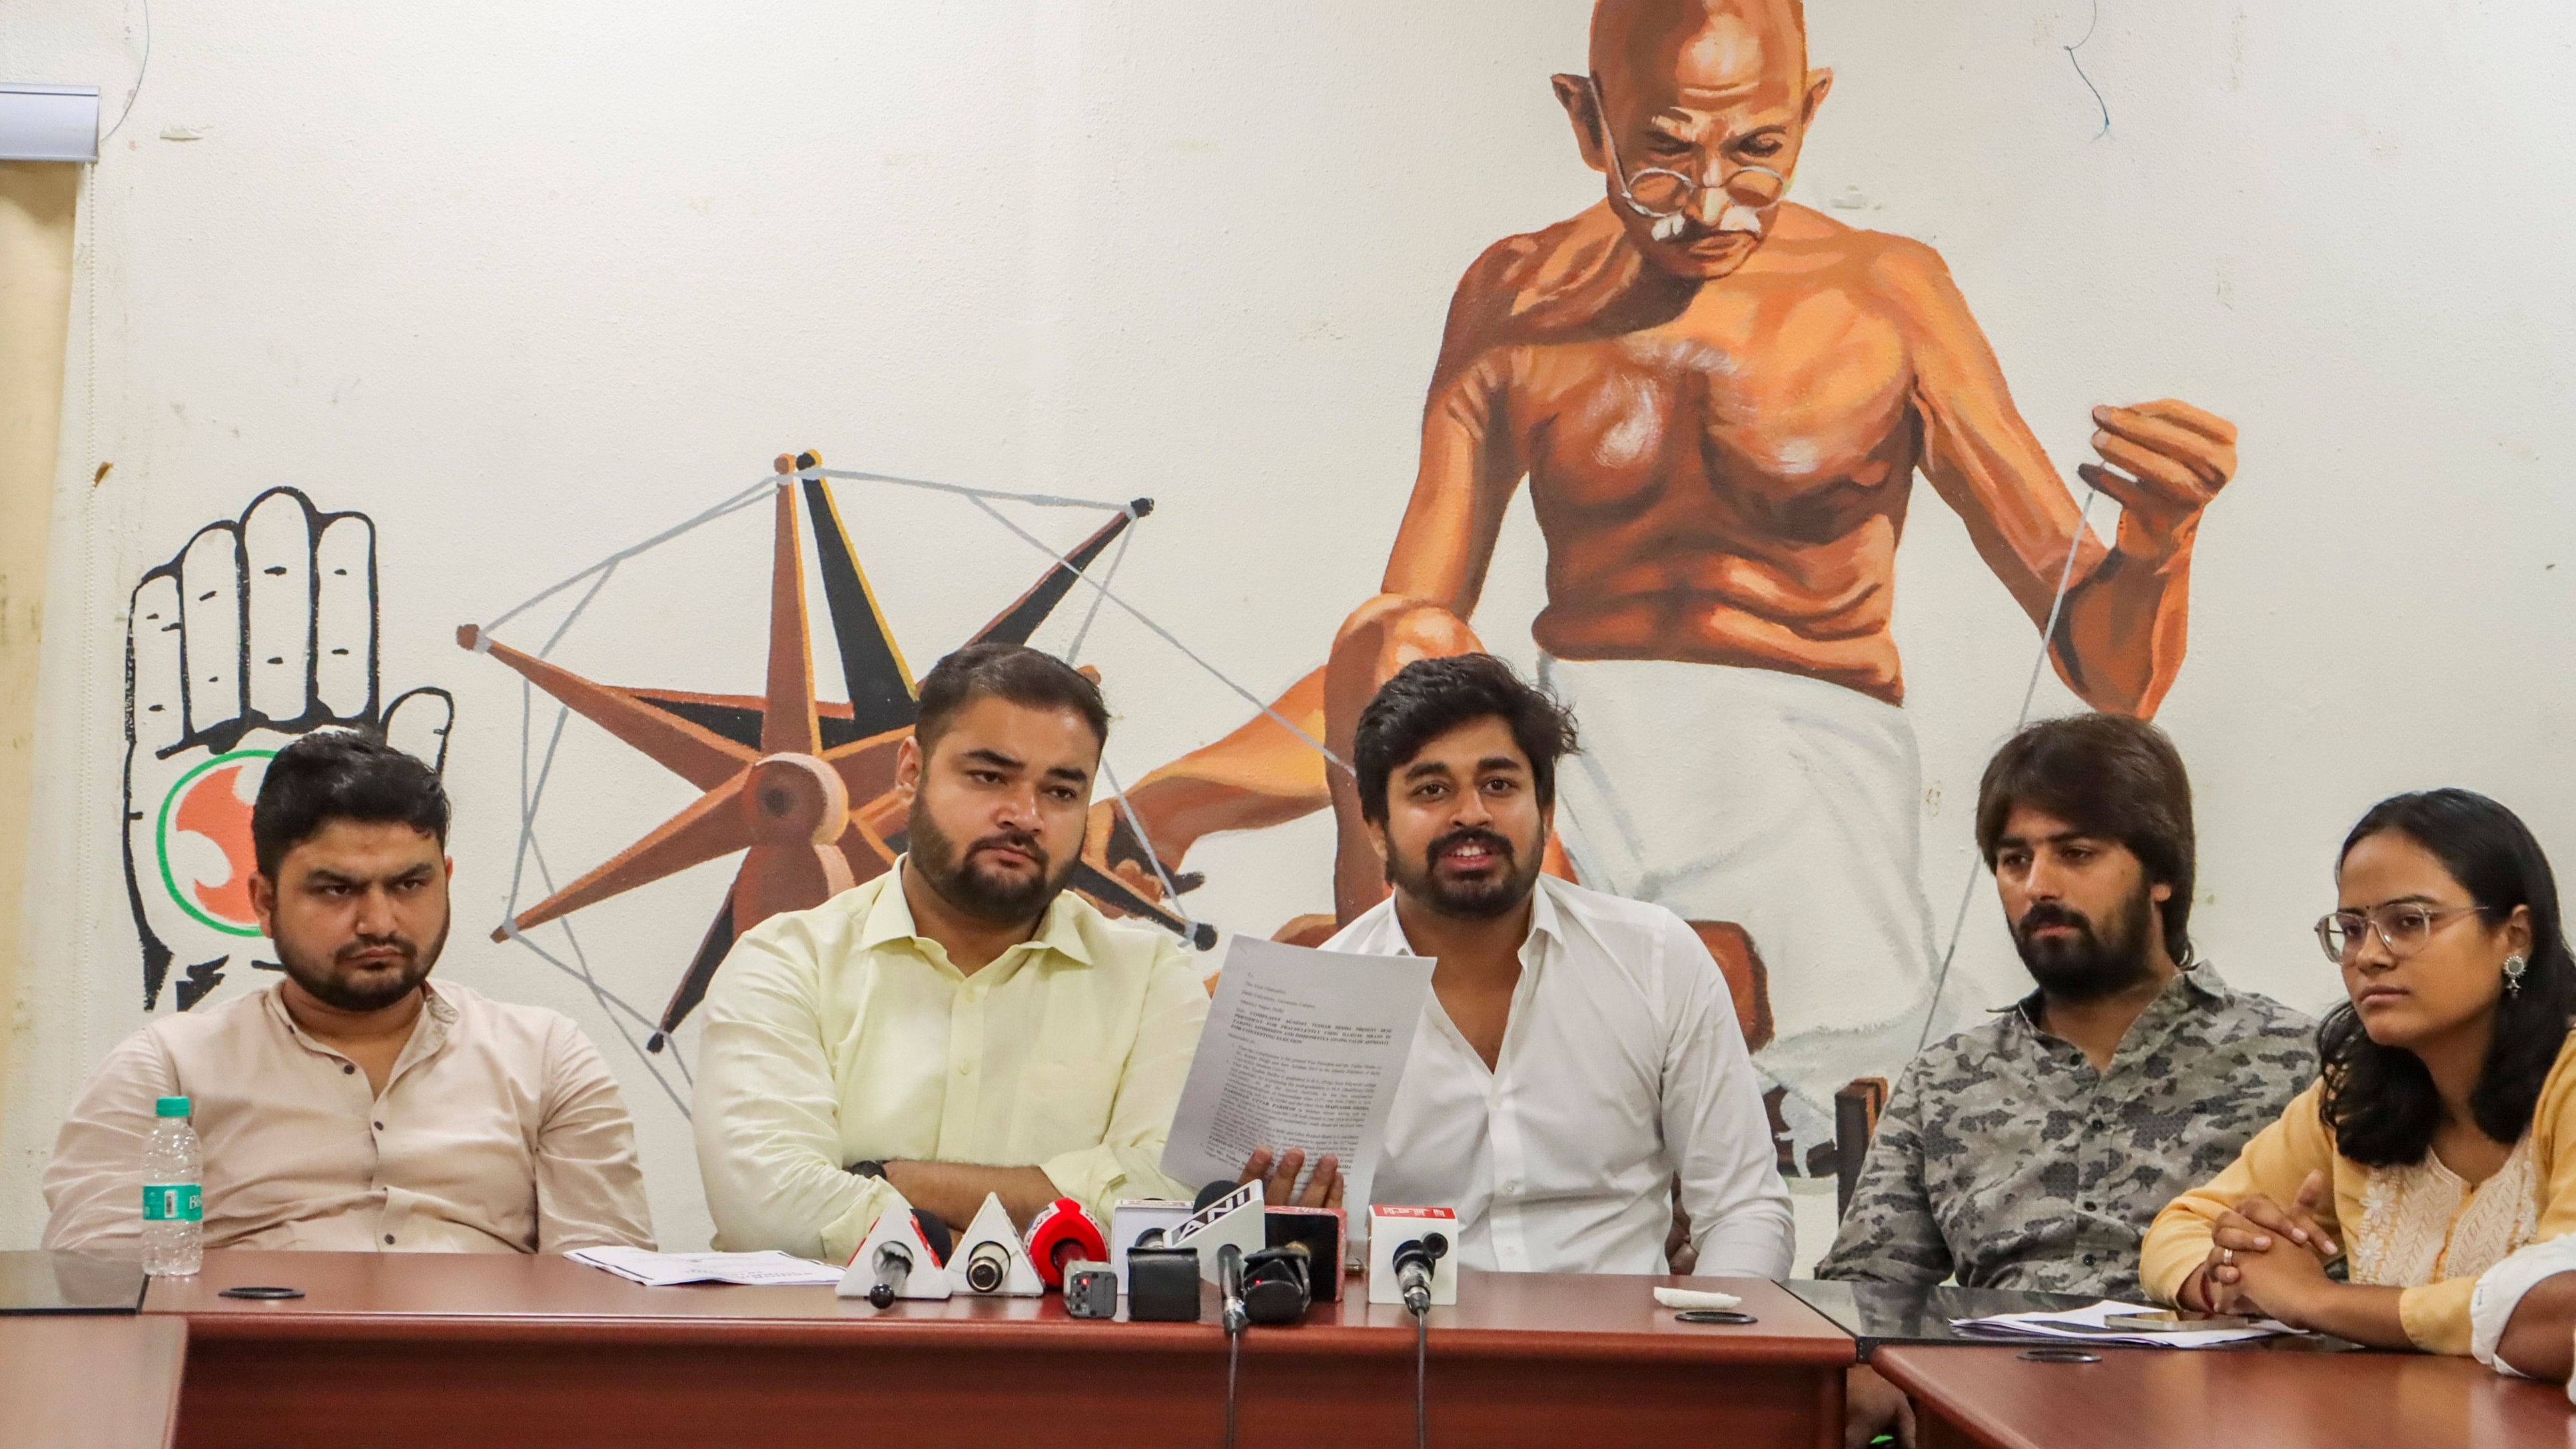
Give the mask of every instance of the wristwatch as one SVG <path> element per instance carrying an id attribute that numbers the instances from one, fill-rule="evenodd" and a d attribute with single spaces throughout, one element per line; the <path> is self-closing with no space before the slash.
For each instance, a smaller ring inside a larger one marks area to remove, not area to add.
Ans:
<path id="1" fill-rule="evenodd" d="M 848 1170 L 851 1174 L 862 1177 L 883 1179 L 886 1175 L 884 1162 L 880 1160 L 863 1160 L 849 1166 Z"/>

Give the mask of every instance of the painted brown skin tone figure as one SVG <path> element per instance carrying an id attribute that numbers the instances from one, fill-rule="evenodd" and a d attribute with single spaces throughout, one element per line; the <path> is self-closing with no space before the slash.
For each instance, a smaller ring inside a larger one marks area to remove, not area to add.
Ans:
<path id="1" fill-rule="evenodd" d="M 442 949 L 450 924 L 449 891 L 453 867 L 435 836 L 402 823 L 335 819 L 283 854 L 275 880 L 258 872 L 250 877 L 251 902 L 264 932 L 276 946 L 286 975 L 280 995 L 296 1025 L 362 1068 L 374 1093 L 381 1093 L 425 1005 L 420 989 Z"/>
<path id="2" fill-rule="evenodd" d="M 2490 1139 L 2475 1123 L 2470 1105 L 2494 1032 L 2506 957 L 2532 951 L 2530 912 L 2525 906 L 2496 921 L 2477 913 L 2471 896 L 2433 853 L 2397 831 L 2381 831 L 2355 844 L 2338 871 L 2338 910 L 2363 912 L 2401 901 L 2448 913 L 2416 953 L 2398 959 L 2375 932 L 2364 932 L 2341 965 L 2348 994 L 2372 1042 L 2411 1051 L 2422 1061 L 2442 1101 L 2442 1119 L 2431 1148 L 2442 1164 L 2474 1188 L 2501 1170 L 2513 1146 Z M 2210 1255 L 2178 1295 L 2185 1308 L 2266 1314 L 2291 1325 L 2383 1348 L 2411 1348 L 2399 1311 L 2400 1288 L 2335 1282 L 2324 1267 L 2341 1250 L 2314 1216 L 2329 1190 L 2323 1172 L 2312 1173 L 2288 1206 L 2257 1194 L 2217 1220 Z M 2527 1298 L 2515 1321 L 2565 1296 L 2562 1278 Z M 2563 1334 L 2553 1353 L 2535 1353 L 2529 1372 L 2566 1365 L 2569 1350 Z"/>
<path id="3" fill-rule="evenodd" d="M 2236 469 L 2233 426 L 2174 400 L 2094 410 L 2096 461 L 2077 471 L 2125 509 L 2110 550 L 2081 529 L 2077 502 L 2016 409 L 1995 355 L 1937 253 L 1914 240 L 1851 228 L 1781 197 L 1832 76 L 1807 68 L 1801 15 L 1787 0 L 1609 0 L 1595 12 L 1591 75 L 1553 78 L 1584 162 L 1604 174 L 1606 200 L 1555 226 L 1493 245 L 1458 284 L 1427 403 L 1417 480 L 1378 594 L 1342 625 L 1327 663 L 1280 698 L 1279 713 L 1341 752 L 1375 687 L 1411 659 L 1480 648 L 1470 627 L 1510 496 L 1525 476 L 1548 548 L 1547 605 L 1533 631 L 1558 658 L 1672 660 L 1781 669 L 1901 702 L 1903 678 L 1891 630 L 1895 552 L 1918 470 L 1962 517 L 1981 556 L 2036 625 L 2045 619 L 2072 544 L 2077 553 L 2050 655 L 2068 685 L 2094 707 L 2151 715 L 2184 657 L 2190 555 L 2202 511 Z M 1267 717 L 1145 778 L 1129 797 L 1168 864 L 1209 833 L 1271 826 L 1332 803 L 1340 823 L 1335 912 L 1345 922 L 1385 894 L 1348 780 Z M 1628 174 L 1659 168 L 1709 180 L 1669 238 L 1624 204 L 1613 152 Z M 1733 927 L 1703 922 L 1751 1030 L 1750 951 Z M 1720 229 L 1732 206 L 1752 215 L 1759 231 Z M 1150 890 L 1151 872 L 1122 861 L 1122 877 Z"/>
<path id="4" fill-rule="evenodd" d="M 1027 707 L 995 695 L 972 701 L 942 728 L 927 751 L 911 736 L 898 747 L 896 786 L 909 800 L 911 848 L 898 880 L 919 934 L 940 944 L 960 973 L 972 976 L 1013 946 L 1032 939 L 1078 858 L 1102 742 L 1077 710 Z M 885 1178 L 909 1203 L 963 1230 L 991 1193 L 1021 1227 L 1061 1194 L 1039 1167 L 903 1160 L 884 1163 Z M 1307 1200 L 1291 1198 L 1284 1182 L 1270 1191 L 1275 1200 L 1339 1205 L 1338 1165 L 1326 1156 Z M 1245 1166 L 1246 1179 L 1283 1170 L 1292 1178 L 1304 1155 L 1292 1151 L 1293 1163 L 1259 1153 Z"/>

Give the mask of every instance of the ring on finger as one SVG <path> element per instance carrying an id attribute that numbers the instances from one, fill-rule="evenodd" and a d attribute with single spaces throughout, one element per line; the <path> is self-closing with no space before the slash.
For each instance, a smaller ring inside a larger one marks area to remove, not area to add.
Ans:
<path id="1" fill-rule="evenodd" d="M 2229 1265 L 2234 1264 L 2234 1249 L 2223 1246 L 2220 1251 L 2220 1260 L 2222 1264 Z"/>

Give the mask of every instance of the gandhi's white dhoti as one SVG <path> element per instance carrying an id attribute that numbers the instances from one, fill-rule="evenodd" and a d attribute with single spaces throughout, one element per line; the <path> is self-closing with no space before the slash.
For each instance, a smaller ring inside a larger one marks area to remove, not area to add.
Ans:
<path id="1" fill-rule="evenodd" d="M 1935 960 L 1930 914 L 1919 876 L 1920 763 L 1905 711 L 1842 686 L 1773 670 L 1663 661 L 1571 661 L 1542 657 L 1540 675 L 1577 712 L 1583 752 L 1559 766 L 1557 828 L 1583 884 L 1666 906 L 1691 921 L 1735 923 L 1747 931 L 1766 966 L 1775 1035 L 1755 1061 L 1767 1079 L 1789 1089 L 1784 1107 L 1801 1171 L 1809 1147 L 1832 1138 L 1832 1094 L 1855 1077 L 1896 1077 L 1924 1030 Z"/>

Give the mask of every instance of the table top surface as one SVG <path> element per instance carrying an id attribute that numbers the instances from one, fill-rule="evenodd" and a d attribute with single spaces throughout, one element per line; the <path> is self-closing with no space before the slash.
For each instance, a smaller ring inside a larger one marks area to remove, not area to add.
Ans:
<path id="1" fill-rule="evenodd" d="M 2034 1312 L 2062 1312 L 2090 1307 L 2102 1299 L 2097 1295 L 2074 1295 L 1963 1287 L 1955 1284 L 1919 1285 L 1792 1279 L 1782 1286 L 1858 1341 L 1859 1354 L 1869 1359 L 1882 1347 L 1903 1344 L 1998 1344 L 1998 1336 L 1957 1330 L 1955 1320 Z M 2341 1339 L 2298 1333 L 2248 1343 L 2247 1349 L 2268 1352 L 2351 1352 L 2356 1346 Z"/>
<path id="2" fill-rule="evenodd" d="M 0 1318 L 0 1449 L 152 1449 L 169 1444 L 174 1431 L 188 1331 L 184 1320 L 142 1318 L 129 1314 L 24 1315 Z"/>
<path id="3" fill-rule="evenodd" d="M 997 1347 L 1112 1353 L 1199 1348 L 1219 1333 L 1211 1290 L 1196 1324 L 1073 1320 L 1059 1296 L 900 1302 L 883 1312 L 824 1287 L 643 1286 L 559 1256 L 262 1252 L 210 1251 L 193 1279 L 154 1279 L 144 1303 L 145 1316 L 182 1314 L 199 1337 L 543 1338 L 572 1331 L 602 1341 L 812 1341 L 824 1336 L 882 1332 L 921 1342 L 982 1342 Z M 1854 1361 L 1852 1340 L 1779 1286 L 1756 1280 L 1462 1272 L 1458 1304 L 1430 1313 L 1430 1352 L 1511 1357 L 1841 1365 Z M 1365 1303 L 1364 1282 L 1355 1275 L 1342 1302 L 1317 1304 L 1301 1325 L 1251 1330 L 1244 1353 L 1412 1354 L 1412 1322 L 1399 1306 Z M 1653 1301 L 1650 1290 L 1661 1283 L 1738 1293 L 1758 1321 L 1750 1325 L 1687 1325 Z M 221 1289 L 247 1285 L 294 1287 L 306 1296 L 280 1301 L 226 1299 Z"/>
<path id="4" fill-rule="evenodd" d="M 2078 1449 L 2091 1444 L 2131 1449 L 2222 1444 L 2260 1445 L 2265 1449 L 2339 1449 L 2378 1444 L 2495 1446 L 2568 1443 L 2576 1417 L 2563 1386 L 2505 1378 L 2466 1358 L 2386 1352 L 2305 1353 L 2100 1347 L 2098 1364 L 2023 1360 L 2017 1347 L 1924 1346 L 1883 1347 L 1870 1360 L 1878 1372 L 1991 1449 Z"/>
<path id="5" fill-rule="evenodd" d="M 0 1315 L 87 1313 L 132 1314 L 138 1310 L 145 1292 L 145 1278 L 136 1260 L 93 1257 L 79 1253 L 40 1251 L 0 1251 Z"/>

